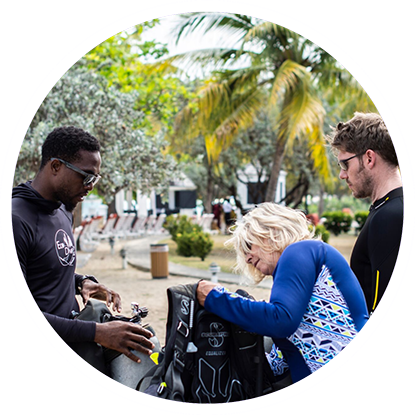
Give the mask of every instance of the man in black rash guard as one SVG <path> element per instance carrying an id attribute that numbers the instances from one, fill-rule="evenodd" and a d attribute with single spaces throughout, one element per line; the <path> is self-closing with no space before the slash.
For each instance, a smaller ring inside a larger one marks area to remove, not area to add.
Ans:
<path id="1" fill-rule="evenodd" d="M 21 268 L 29 288 L 35 300 L 49 322 L 66 343 L 98 369 L 108 374 L 98 344 L 107 348 L 119 351 L 135 361 L 140 361 L 132 350 L 150 354 L 154 346 L 150 340 L 152 333 L 133 323 L 118 321 L 103 323 L 71 319 L 71 311 L 80 311 L 75 295 L 80 293 L 85 304 L 90 297 L 105 301 L 108 307 L 112 306 L 114 311 L 121 312 L 121 300 L 119 295 L 98 282 L 93 276 L 75 274 L 76 252 L 72 229 L 72 211 L 94 187 L 98 180 L 101 162 L 99 141 L 87 132 L 74 127 L 63 127 L 54 129 L 47 137 L 42 147 L 42 159 L 39 171 L 33 180 L 15 187 L 12 193 L 12 221 L 16 249 Z M 88 360 L 92 349 L 93 360 Z"/>
<path id="2" fill-rule="evenodd" d="M 370 198 L 372 203 L 368 217 L 358 237 L 352 252 L 350 265 L 361 285 L 365 295 L 368 310 L 373 313 L 385 291 L 390 279 L 397 259 L 401 238 L 403 222 L 403 191 L 397 156 L 388 131 L 381 117 L 377 114 L 370 113 L 366 114 L 356 113 L 352 119 L 345 123 L 339 123 L 328 139 L 337 158 L 340 169 L 339 177 L 346 181 L 355 198 Z"/>

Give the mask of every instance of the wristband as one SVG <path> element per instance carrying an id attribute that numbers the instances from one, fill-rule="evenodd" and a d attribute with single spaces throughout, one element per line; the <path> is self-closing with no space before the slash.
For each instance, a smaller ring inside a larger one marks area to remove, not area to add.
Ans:
<path id="1" fill-rule="evenodd" d="M 90 275 L 84 275 L 79 279 L 77 284 L 76 289 L 77 294 L 80 294 L 82 288 L 83 282 L 87 279 L 88 279 L 98 284 L 98 282 L 96 278 L 94 276 Z"/>

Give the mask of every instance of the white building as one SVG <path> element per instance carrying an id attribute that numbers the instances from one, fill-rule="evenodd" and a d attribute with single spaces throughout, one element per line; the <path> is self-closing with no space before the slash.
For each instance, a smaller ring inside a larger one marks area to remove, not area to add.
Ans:
<path id="1" fill-rule="evenodd" d="M 252 165 L 248 165 L 243 171 L 239 171 L 238 175 L 245 184 L 238 181 L 237 191 L 238 193 L 238 197 L 244 209 L 249 209 L 254 208 L 255 204 L 252 199 L 252 195 L 249 191 L 251 186 L 253 187 L 258 186 L 258 182 L 264 183 L 266 178 L 263 175 L 258 181 L 258 175 L 256 169 Z M 280 171 L 278 182 L 277 184 L 275 202 L 278 203 L 285 198 L 286 194 L 286 177 L 287 173 L 284 171 Z"/>
<path id="2" fill-rule="evenodd" d="M 175 212 L 189 215 L 193 215 L 196 207 L 196 186 L 190 179 L 186 178 L 182 180 L 172 181 L 169 187 L 168 194 L 168 201 L 163 204 L 161 195 L 157 195 L 154 189 L 148 196 L 138 191 L 135 199 L 131 190 L 123 190 L 117 193 L 115 197 L 115 209 L 117 214 L 120 215 L 127 211 L 137 211 L 138 216 L 146 216 L 150 213 L 165 213 Z M 101 215 L 106 217 L 108 207 L 102 203 L 98 196 L 90 195 L 85 200 L 82 205 L 82 218 Z"/>

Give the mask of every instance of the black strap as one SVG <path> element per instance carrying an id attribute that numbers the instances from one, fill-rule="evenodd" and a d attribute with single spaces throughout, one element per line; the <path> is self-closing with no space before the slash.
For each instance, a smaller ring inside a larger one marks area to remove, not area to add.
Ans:
<path id="1" fill-rule="evenodd" d="M 170 389 L 171 393 L 170 400 L 185 402 L 185 392 L 183 382 L 181 377 L 181 373 L 173 363 L 168 366 L 169 367 L 166 373 L 165 382 Z"/>
<path id="2" fill-rule="evenodd" d="M 177 322 L 175 341 L 173 353 L 173 364 L 179 371 L 181 374 L 183 372 L 186 366 L 185 358 L 188 351 L 188 347 L 189 343 L 193 343 L 193 325 L 195 313 L 195 304 L 196 294 L 198 283 L 192 286 L 193 297 L 189 297 L 189 302 L 190 306 L 189 313 L 186 315 L 183 314 L 181 319 Z"/>

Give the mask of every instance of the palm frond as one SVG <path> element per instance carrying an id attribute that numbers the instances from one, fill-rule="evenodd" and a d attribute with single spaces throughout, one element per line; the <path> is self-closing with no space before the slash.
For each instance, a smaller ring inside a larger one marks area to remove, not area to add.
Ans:
<path id="1" fill-rule="evenodd" d="M 215 134 L 207 134 L 209 135 L 205 135 L 205 146 L 207 154 L 209 164 L 212 165 L 218 160 L 223 148 L 217 135 Z"/>
<path id="2" fill-rule="evenodd" d="M 280 67 L 277 72 L 273 81 L 272 88 L 270 94 L 269 106 L 277 105 L 279 98 L 287 91 L 291 90 L 295 90 L 299 81 L 305 79 L 309 74 L 305 67 L 291 60 L 286 60 Z"/>
<path id="3" fill-rule="evenodd" d="M 231 92 L 228 87 L 228 83 L 213 82 L 208 84 L 200 90 L 200 95 L 198 101 L 199 114 L 198 119 L 198 123 L 200 130 L 206 129 L 210 130 L 209 126 L 213 123 L 215 123 L 215 113 L 228 113 L 230 106 Z"/>
<path id="4" fill-rule="evenodd" d="M 233 139 L 239 131 L 247 128 L 251 126 L 260 110 L 263 108 L 263 103 L 266 98 L 266 91 L 256 88 L 247 91 L 234 100 L 231 111 L 223 119 L 214 132 L 221 140 L 224 147 L 230 145 Z"/>
<path id="5" fill-rule="evenodd" d="M 175 32 L 173 33 L 176 38 L 176 42 L 177 44 L 182 37 L 189 36 L 199 29 L 203 34 L 214 29 L 221 30 L 231 36 L 235 37 L 236 42 L 242 40 L 248 30 L 254 26 L 253 19 L 252 17 L 244 15 L 227 13 L 206 13 L 194 12 L 180 15 L 180 19 Z"/>
<path id="6" fill-rule="evenodd" d="M 268 21 L 264 21 L 252 27 L 247 33 L 244 39 L 244 43 L 258 39 L 264 40 L 271 35 L 275 40 L 275 38 L 279 40 L 282 45 L 288 45 L 289 41 L 296 40 L 300 37 L 298 34 L 284 27 Z"/>
<path id="7" fill-rule="evenodd" d="M 323 132 L 320 126 L 315 125 L 307 131 L 307 139 L 311 157 L 314 163 L 314 167 L 319 175 L 321 181 L 325 183 L 328 187 L 332 186 L 333 173 L 331 167 L 327 153 L 327 148 Z"/>
<path id="8" fill-rule="evenodd" d="M 270 105 L 272 109 L 279 102 L 281 109 L 280 115 L 276 122 L 275 127 L 280 138 L 285 141 L 289 153 L 292 149 L 296 138 L 306 135 L 308 131 L 318 129 L 322 131 L 325 112 L 322 102 L 318 99 L 310 73 L 303 66 L 291 61 L 286 61 L 281 67 L 275 78 L 271 94 Z"/>

